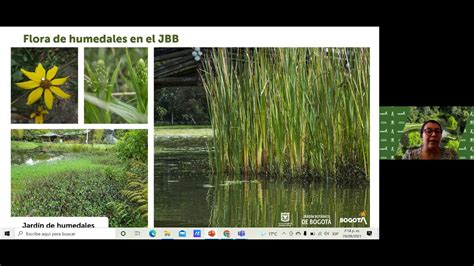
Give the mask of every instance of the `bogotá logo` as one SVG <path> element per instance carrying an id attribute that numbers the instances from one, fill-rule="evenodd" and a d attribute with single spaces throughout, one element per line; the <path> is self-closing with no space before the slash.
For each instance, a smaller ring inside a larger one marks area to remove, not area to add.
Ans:
<path id="1" fill-rule="evenodd" d="M 361 212 L 360 210 L 358 217 L 341 217 L 340 219 L 340 223 L 343 224 L 348 224 L 346 223 L 353 224 L 358 224 L 363 223 L 366 225 L 368 224 L 366 219 L 367 215 L 367 211 L 363 210 Z"/>
<path id="2" fill-rule="evenodd" d="M 281 212 L 281 222 L 289 222 L 290 220 L 290 213 L 288 212 Z"/>

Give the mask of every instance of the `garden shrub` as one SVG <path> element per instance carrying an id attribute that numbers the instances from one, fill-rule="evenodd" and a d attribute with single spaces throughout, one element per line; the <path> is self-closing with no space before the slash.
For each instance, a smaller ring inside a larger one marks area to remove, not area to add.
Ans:
<path id="1" fill-rule="evenodd" d="M 120 139 L 116 145 L 117 150 L 119 158 L 124 161 L 128 161 L 130 159 L 134 159 L 146 163 L 148 154 L 147 149 L 148 146 L 147 141 L 147 130 L 133 130 L 128 132 Z"/>

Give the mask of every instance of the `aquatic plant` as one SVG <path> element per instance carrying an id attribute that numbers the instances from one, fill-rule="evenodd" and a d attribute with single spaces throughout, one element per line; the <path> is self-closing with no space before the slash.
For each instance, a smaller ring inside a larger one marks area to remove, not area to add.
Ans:
<path id="1" fill-rule="evenodd" d="M 86 72 L 85 81 L 85 100 L 84 119 L 86 123 L 114 123 L 118 122 L 137 123 L 146 123 L 147 119 L 148 87 L 148 75 L 147 64 L 145 60 L 140 57 L 133 66 L 133 64 L 128 49 L 125 49 L 125 56 L 118 58 L 112 72 L 110 62 L 106 63 L 102 57 L 95 62 L 95 70 L 91 66 L 91 62 L 85 61 L 85 68 Z M 119 91 L 117 87 L 126 88 L 127 91 Z M 125 61 L 125 66 L 121 66 L 123 61 Z M 117 116 L 115 119 L 113 115 Z M 111 60 L 116 58 L 112 57 Z"/>
<path id="2" fill-rule="evenodd" d="M 312 48 L 257 48 L 255 49 L 213 49 L 203 62 L 202 77 L 207 96 L 214 136 L 213 169 L 219 174 L 228 173 L 246 176 L 252 174 L 293 177 L 316 176 L 335 177 L 346 168 L 362 168 L 367 180 L 369 176 L 369 48 L 338 48 L 334 49 Z"/>

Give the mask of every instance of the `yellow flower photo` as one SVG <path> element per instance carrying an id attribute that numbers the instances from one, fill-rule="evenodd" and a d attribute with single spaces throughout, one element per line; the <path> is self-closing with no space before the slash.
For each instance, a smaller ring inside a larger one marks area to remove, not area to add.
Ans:
<path id="1" fill-rule="evenodd" d="M 21 71 L 24 75 L 30 79 L 29 81 L 15 83 L 19 88 L 33 91 L 29 94 L 27 104 L 31 105 L 40 99 L 44 92 L 44 100 L 46 105 L 48 109 L 52 110 L 53 102 L 54 98 L 53 93 L 59 97 L 65 99 L 69 99 L 70 95 L 61 90 L 58 86 L 63 84 L 67 81 L 68 77 L 62 78 L 54 78 L 58 70 L 57 66 L 53 67 L 46 72 L 41 63 L 39 63 L 34 72 L 30 72 L 22 68 Z"/>
<path id="2" fill-rule="evenodd" d="M 60 124 L 61 123 L 78 123 L 78 86 L 77 82 L 78 68 L 77 64 L 78 56 L 78 48 L 11 48 L 11 123 L 33 123 L 37 124 L 50 123 Z"/>

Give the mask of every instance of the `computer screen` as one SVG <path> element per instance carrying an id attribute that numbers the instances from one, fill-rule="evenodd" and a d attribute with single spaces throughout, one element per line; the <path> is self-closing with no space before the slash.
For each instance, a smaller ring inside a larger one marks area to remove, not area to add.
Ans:
<path id="1" fill-rule="evenodd" d="M 399 155 L 424 142 L 418 131 L 423 119 L 420 108 L 379 108 L 379 29 L 375 27 L 119 27 L 10 27 L 0 29 L 4 40 L 0 45 L 1 82 L 8 96 L 3 97 L 1 121 L 2 175 L 0 182 L 0 224 L 2 240 L 59 239 L 173 240 L 260 240 L 379 239 L 379 159 L 401 159 Z M 459 137 L 469 123 L 463 115 L 472 111 L 464 107 L 437 108 L 443 131 L 434 122 L 421 130 L 430 138 L 447 134 L 442 146 L 461 152 Z M 384 136 L 392 130 L 389 118 L 393 112 L 409 118 L 405 128 L 397 121 L 394 135 Z M 415 125 L 418 138 L 411 133 Z"/>

